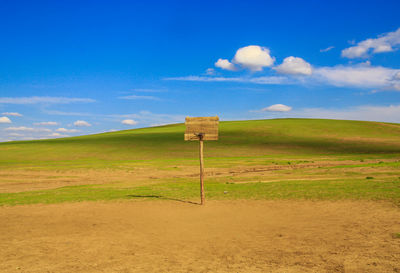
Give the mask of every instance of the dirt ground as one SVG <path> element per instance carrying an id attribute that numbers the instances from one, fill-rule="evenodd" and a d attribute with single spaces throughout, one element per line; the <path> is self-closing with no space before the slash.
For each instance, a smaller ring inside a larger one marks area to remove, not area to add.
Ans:
<path id="1" fill-rule="evenodd" d="M 197 178 L 199 176 L 198 171 L 198 166 L 179 166 L 179 169 L 173 169 L 163 170 L 147 167 L 136 167 L 129 170 L 107 169 L 101 169 L 49 170 L 7 169 L 0 170 L 0 193 L 6 193 L 52 189 L 69 186 L 96 184 L 119 184 L 124 183 L 137 186 L 162 182 L 166 178 Z M 383 173 L 392 171 L 393 169 L 382 167 L 377 168 L 368 164 L 380 162 L 397 162 L 399 159 L 370 159 L 363 162 L 350 160 L 332 161 L 329 160 L 312 163 L 304 163 L 288 165 L 268 165 L 238 166 L 227 168 L 206 168 L 205 176 L 209 178 L 226 177 L 242 178 L 257 175 L 264 181 L 271 182 L 285 180 L 311 180 L 336 179 L 341 176 L 348 177 L 348 174 L 342 174 L 349 170 L 345 168 L 328 170 L 319 168 L 324 167 L 360 165 L 366 164 L 366 167 L 351 167 L 351 171 L 360 173 L 353 178 L 363 178 L 370 173 L 376 174 L 378 171 Z M 277 172 L 286 170 L 288 173 Z M 247 179 L 246 182 L 252 182 Z"/>
<path id="2" fill-rule="evenodd" d="M 212 201 L 203 206 L 173 201 L 122 201 L 118 202 L 92 202 L 6 207 L 0 207 L 0 272 L 282 272 L 400 272 L 400 240 L 391 235 L 400 231 L 400 209 L 388 203 L 359 201 Z"/>

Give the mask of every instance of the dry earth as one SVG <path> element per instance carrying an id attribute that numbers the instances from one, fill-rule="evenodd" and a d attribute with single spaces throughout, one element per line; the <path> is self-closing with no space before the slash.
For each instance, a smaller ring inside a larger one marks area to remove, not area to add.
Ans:
<path id="1" fill-rule="evenodd" d="M 0 272 L 400 272 L 400 240 L 391 236 L 400 231 L 400 209 L 388 203 L 360 201 L 317 201 L 210 201 L 203 207 L 183 202 L 161 201 L 123 201 L 117 202 L 92 202 L 6 207 L 0 207 Z"/>
<path id="2" fill-rule="evenodd" d="M 134 167 L 121 170 L 119 169 L 94 169 L 54 170 L 8 169 L 0 169 L 0 193 L 6 193 L 52 189 L 67 186 L 97 184 L 120 185 L 122 184 L 139 186 L 162 182 L 167 178 L 189 178 L 198 177 L 198 166 L 173 166 L 177 169 L 172 168 L 165 170 L 147 167 Z M 272 164 L 268 165 L 236 166 L 228 168 L 206 168 L 206 176 L 209 178 L 227 177 L 232 178 L 238 178 L 240 183 L 240 178 L 248 178 L 257 175 L 259 182 L 270 182 L 286 180 L 316 180 L 337 179 L 338 177 L 348 177 L 348 168 L 334 169 L 327 169 L 323 167 L 344 166 L 351 166 L 350 170 L 353 178 L 363 178 L 370 174 L 382 173 L 384 176 L 386 172 L 393 171 L 393 168 L 388 168 L 382 167 L 376 168 L 367 164 L 382 162 L 397 162 L 399 159 L 370 159 L 362 162 L 350 160 L 344 160 L 338 161 L 326 160 L 310 163 L 303 163 L 287 165 L 276 165 Z M 353 168 L 352 165 L 365 165 L 365 167 Z M 397 178 L 399 174 L 396 172 L 394 176 Z M 253 181 L 245 179 L 246 183 Z"/>

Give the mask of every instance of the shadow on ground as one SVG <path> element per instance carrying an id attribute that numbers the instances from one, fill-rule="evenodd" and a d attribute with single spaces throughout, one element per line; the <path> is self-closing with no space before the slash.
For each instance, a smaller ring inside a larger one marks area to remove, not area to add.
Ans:
<path id="1" fill-rule="evenodd" d="M 196 205 L 201 205 L 200 203 L 184 200 L 173 198 L 166 197 L 159 195 L 127 195 L 128 198 L 151 198 L 165 200 L 180 202 L 185 203 Z"/>

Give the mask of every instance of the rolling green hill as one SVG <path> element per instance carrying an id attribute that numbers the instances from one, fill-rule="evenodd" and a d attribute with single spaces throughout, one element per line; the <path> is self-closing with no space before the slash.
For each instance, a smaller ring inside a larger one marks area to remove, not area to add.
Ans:
<path id="1" fill-rule="evenodd" d="M 339 198 L 346 197 L 388 199 L 400 200 L 400 124 L 356 121 L 309 119 L 276 119 L 272 120 L 234 121 L 220 122 L 220 140 L 205 142 L 206 169 L 208 172 L 206 188 L 209 198 Z M 183 141 L 184 123 L 165 126 L 129 130 L 68 138 L 0 143 L 0 193 L 0 204 L 15 204 L 125 198 L 129 196 L 168 196 L 172 198 L 192 199 L 197 197 L 198 143 Z M 229 195 L 222 194 L 229 187 Z"/>
<path id="2" fill-rule="evenodd" d="M 207 157 L 239 157 L 280 156 L 284 155 L 291 156 L 346 155 L 366 155 L 379 154 L 396 155 L 400 154 L 400 124 L 372 122 L 311 119 L 276 119 L 272 120 L 240 121 L 220 122 L 220 141 L 207 141 L 205 150 Z M 130 160 L 166 160 L 189 159 L 197 156 L 197 142 L 183 142 L 184 124 L 172 125 L 129 130 L 92 135 L 59 139 L 0 143 L 0 162 L 1 166 L 18 164 L 36 164 L 41 162 L 86 161 L 88 165 L 96 163 Z"/>

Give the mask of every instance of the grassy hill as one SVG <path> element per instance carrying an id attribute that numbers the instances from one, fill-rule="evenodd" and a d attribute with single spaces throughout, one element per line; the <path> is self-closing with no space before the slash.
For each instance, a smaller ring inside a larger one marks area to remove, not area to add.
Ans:
<path id="1" fill-rule="evenodd" d="M 392 155 L 400 154 L 400 124 L 373 122 L 313 119 L 276 119 L 272 120 L 240 121 L 220 122 L 220 141 L 207 141 L 205 150 L 207 157 L 239 157 L 280 156 L 284 155 L 297 156 L 334 155 L 361 155 L 384 154 Z M 0 143 L 0 162 L 2 166 L 10 164 L 36 164 L 43 161 L 87 161 L 88 166 L 95 163 L 98 159 L 100 164 L 109 161 L 138 160 L 165 160 L 197 158 L 197 142 L 183 142 L 184 124 L 172 125 L 129 130 L 92 135 L 59 139 Z"/>
<path id="2" fill-rule="evenodd" d="M 400 124 L 372 122 L 314 119 L 273 119 L 275 120 L 232 121 L 220 123 L 220 140 L 205 142 L 206 169 L 213 171 L 208 174 L 208 187 L 215 186 L 219 189 L 229 187 L 265 188 L 261 193 L 271 189 L 274 185 L 263 183 L 255 186 L 249 182 L 281 181 L 280 187 L 291 185 L 304 186 L 307 181 L 319 185 L 316 181 L 340 180 L 372 178 L 376 183 L 378 177 L 393 182 L 390 187 L 398 188 L 400 149 Z M 92 135 L 59 139 L 0 143 L 0 189 L 8 193 L 0 194 L 5 204 L 21 203 L 18 196 L 26 192 L 38 194 L 33 186 L 46 184 L 47 196 L 53 196 L 51 191 L 79 190 L 82 194 L 82 187 L 89 187 L 92 192 L 97 180 L 103 189 L 108 184 L 113 190 L 120 188 L 132 190 L 154 185 L 145 192 L 158 195 L 171 188 L 178 187 L 171 197 L 189 198 L 197 196 L 196 176 L 198 164 L 198 143 L 183 141 L 184 124 L 171 125 L 114 132 Z M 228 195 L 243 199 L 253 195 L 252 190 L 248 189 L 244 193 Z M 91 199 L 83 193 L 78 199 L 71 195 L 69 200 L 82 200 Z M 31 188 L 21 188 L 16 184 L 30 182 Z M 84 179 L 91 179 L 90 186 L 84 184 Z M 183 190 L 181 185 L 196 185 Z M 84 178 L 88 171 L 92 172 L 90 177 Z M 218 193 L 215 198 L 226 198 Z M 52 180 L 56 182 L 54 187 L 50 186 Z M 154 191 L 160 184 L 162 189 Z M 95 199 L 109 199 L 103 196 Z M 46 177 L 38 181 L 39 176 Z M 130 173 L 126 178 L 123 173 Z M 236 182 L 243 182 L 239 187 Z M 339 167 L 346 170 L 337 171 Z M 114 195 L 110 194 L 112 200 Z"/>

